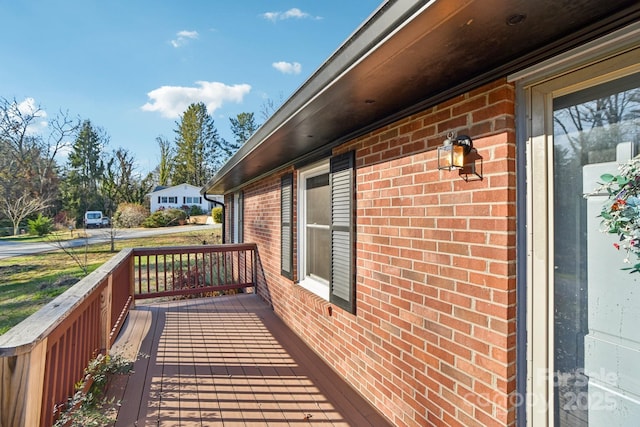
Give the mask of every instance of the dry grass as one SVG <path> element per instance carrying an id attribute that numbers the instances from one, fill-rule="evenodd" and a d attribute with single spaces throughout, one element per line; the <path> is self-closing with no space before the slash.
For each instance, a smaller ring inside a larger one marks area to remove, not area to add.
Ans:
<path id="1" fill-rule="evenodd" d="M 70 287 L 83 277 L 82 269 L 72 257 L 61 250 L 33 255 L 9 258 L 0 260 L 0 335 L 4 333 Z M 116 240 L 115 245 L 116 252 L 128 247 L 149 247 L 211 244 L 220 242 L 220 229 L 208 229 L 200 231 L 170 234 L 126 240 Z M 114 256 L 109 243 L 104 243 L 73 249 L 73 251 L 84 264 L 86 255 L 87 272 L 92 272 L 102 264 Z"/>

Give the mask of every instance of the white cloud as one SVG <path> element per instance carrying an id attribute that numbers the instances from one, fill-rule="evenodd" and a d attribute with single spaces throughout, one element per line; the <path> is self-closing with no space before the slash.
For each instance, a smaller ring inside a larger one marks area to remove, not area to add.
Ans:
<path id="1" fill-rule="evenodd" d="M 186 44 L 190 40 L 197 39 L 199 35 L 197 31 L 192 31 L 182 30 L 175 35 L 178 37 L 170 42 L 174 48 L 180 47 Z"/>
<path id="2" fill-rule="evenodd" d="M 59 148 L 56 154 L 55 158 L 58 163 L 63 164 L 67 162 L 69 154 L 72 152 L 72 146 L 71 142 L 66 142 L 68 143 L 63 144 L 63 146 Z"/>
<path id="3" fill-rule="evenodd" d="M 206 106 L 209 114 L 212 114 L 226 102 L 230 102 L 241 103 L 244 96 L 250 92 L 251 86 L 247 84 L 226 85 L 219 82 L 213 82 L 199 81 L 195 84 L 199 87 L 163 86 L 151 91 L 146 95 L 152 100 L 141 107 L 143 111 L 159 112 L 163 117 L 170 118 L 178 118 L 187 108 L 191 103 L 203 102 Z"/>
<path id="4" fill-rule="evenodd" d="M 18 113 L 23 117 L 34 116 L 26 130 L 29 135 L 39 134 L 45 131 L 48 125 L 48 121 L 46 119 L 47 115 L 46 111 L 42 110 L 36 102 L 34 98 L 28 97 L 21 102 L 14 104 L 16 110 L 12 111 L 8 111 L 9 117 L 15 117 Z"/>
<path id="5" fill-rule="evenodd" d="M 296 62 L 291 63 L 283 61 L 275 62 L 272 65 L 274 68 L 284 74 L 300 74 L 302 67 L 300 63 Z"/>
<path id="6" fill-rule="evenodd" d="M 28 97 L 21 102 L 17 104 L 17 108 L 20 113 L 27 115 L 31 115 L 35 113 L 39 108 L 34 98 Z M 38 113 L 38 117 L 46 117 L 46 112 L 40 110 Z"/>
<path id="7" fill-rule="evenodd" d="M 323 19 L 320 17 L 313 17 L 308 13 L 304 12 L 297 8 L 293 8 L 283 12 L 267 12 L 261 15 L 262 17 L 273 22 L 280 20 L 295 19 L 303 19 L 307 18 L 316 19 Z"/>

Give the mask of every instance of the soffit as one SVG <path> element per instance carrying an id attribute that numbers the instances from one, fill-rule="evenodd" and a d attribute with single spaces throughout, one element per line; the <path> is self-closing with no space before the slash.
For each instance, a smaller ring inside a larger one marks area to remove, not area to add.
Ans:
<path id="1" fill-rule="evenodd" d="M 443 0 L 415 2 L 406 0 L 385 2 L 287 101 L 218 172 L 204 188 L 207 193 L 220 194 L 233 190 L 269 172 L 318 152 L 326 151 L 352 138 L 454 96 L 486 82 L 519 70 L 640 19 L 640 2 L 633 0 Z M 512 26 L 507 22 L 517 15 L 527 16 L 522 23 Z"/>

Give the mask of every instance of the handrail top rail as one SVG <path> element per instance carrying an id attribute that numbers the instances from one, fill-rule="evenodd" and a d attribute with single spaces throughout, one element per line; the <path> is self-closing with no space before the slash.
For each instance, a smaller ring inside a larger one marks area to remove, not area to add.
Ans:
<path id="1" fill-rule="evenodd" d="M 213 252 L 247 251 L 252 250 L 257 250 L 257 243 L 236 243 L 234 244 L 197 245 L 183 246 L 144 247 L 138 247 L 132 248 L 134 257 L 136 255 L 156 255 L 171 254 L 190 253 Z"/>
<path id="2" fill-rule="evenodd" d="M 91 295 L 115 269 L 132 256 L 143 255 L 184 254 L 208 252 L 256 251 L 258 246 L 254 243 L 242 243 L 240 244 L 203 245 L 160 247 L 141 247 L 124 249 L 56 298 L 12 328 L 0 337 L 0 357 L 6 357 L 15 356 L 26 353 L 45 338 L 62 322 L 66 319 L 71 312 Z"/>
<path id="3" fill-rule="evenodd" d="M 51 333 L 55 327 L 65 320 L 72 311 L 92 294 L 108 277 L 111 272 L 129 259 L 133 251 L 130 247 L 122 250 L 112 258 L 47 304 L 2 335 L 0 335 L 0 357 L 16 356 L 26 353 Z"/>

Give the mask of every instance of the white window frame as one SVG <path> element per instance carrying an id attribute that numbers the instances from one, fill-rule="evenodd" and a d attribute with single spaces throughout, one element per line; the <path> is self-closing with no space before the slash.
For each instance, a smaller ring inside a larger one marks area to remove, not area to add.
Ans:
<path id="1" fill-rule="evenodd" d="M 330 300 L 330 290 L 329 281 L 307 275 L 306 268 L 306 258 L 307 254 L 306 245 L 306 231 L 307 227 L 306 218 L 306 206 L 307 202 L 306 191 L 306 183 L 307 179 L 330 172 L 330 165 L 329 158 L 298 171 L 298 204 L 297 208 L 298 228 L 297 226 L 298 269 L 299 285 L 307 290 L 328 301 Z"/>

